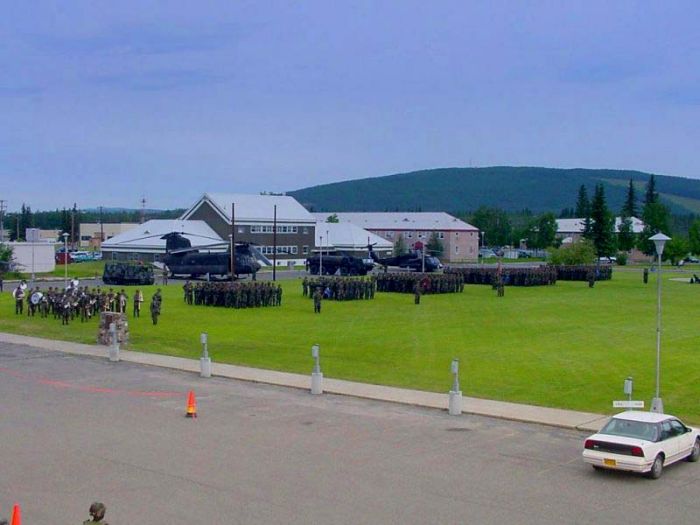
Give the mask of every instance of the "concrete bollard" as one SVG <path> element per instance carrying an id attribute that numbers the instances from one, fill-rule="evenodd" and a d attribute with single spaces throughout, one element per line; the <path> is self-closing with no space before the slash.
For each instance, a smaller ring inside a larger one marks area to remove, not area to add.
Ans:
<path id="1" fill-rule="evenodd" d="M 312 345 L 312 357 L 314 360 L 314 366 L 313 371 L 311 375 L 311 394 L 318 395 L 323 393 L 323 388 L 322 383 L 323 379 L 323 375 L 320 368 L 320 348 L 318 344 Z"/>
<path id="2" fill-rule="evenodd" d="M 462 414 L 462 393 L 459 386 L 459 359 L 453 359 L 451 366 L 451 372 L 453 375 L 453 383 L 452 388 L 449 392 L 448 409 L 449 415 L 456 416 Z"/>
<path id="3" fill-rule="evenodd" d="M 211 360 L 208 353 L 208 338 L 207 333 L 202 333 L 200 337 L 200 341 L 202 345 L 202 354 L 200 358 L 200 377 L 207 378 L 211 377 Z"/>
<path id="4" fill-rule="evenodd" d="M 462 391 L 450 391 L 449 394 L 448 411 L 449 415 L 457 416 L 462 414 Z"/>
<path id="5" fill-rule="evenodd" d="M 119 354 L 120 350 L 117 336 L 116 325 L 115 323 L 110 323 L 109 329 L 110 335 L 109 360 L 112 362 L 119 362 L 120 358 Z"/>

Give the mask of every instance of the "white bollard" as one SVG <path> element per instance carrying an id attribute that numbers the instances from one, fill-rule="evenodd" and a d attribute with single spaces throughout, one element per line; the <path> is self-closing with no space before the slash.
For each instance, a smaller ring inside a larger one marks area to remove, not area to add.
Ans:
<path id="1" fill-rule="evenodd" d="M 462 391 L 449 391 L 449 398 L 448 409 L 449 415 L 457 416 L 462 414 Z"/>
<path id="2" fill-rule="evenodd" d="M 112 362 L 120 362 L 119 349 L 119 344 L 118 342 L 115 323 L 110 323 L 109 331 L 110 333 L 110 341 L 111 343 L 109 349 L 109 360 Z"/>
<path id="3" fill-rule="evenodd" d="M 322 394 L 323 392 L 322 379 L 323 381 L 323 373 L 319 372 L 313 372 L 311 376 L 311 394 L 316 395 Z"/>
<path id="4" fill-rule="evenodd" d="M 208 353 L 208 337 L 207 333 L 202 333 L 200 336 L 200 342 L 202 345 L 202 355 L 200 359 L 200 377 L 207 378 L 211 377 L 211 360 Z"/>

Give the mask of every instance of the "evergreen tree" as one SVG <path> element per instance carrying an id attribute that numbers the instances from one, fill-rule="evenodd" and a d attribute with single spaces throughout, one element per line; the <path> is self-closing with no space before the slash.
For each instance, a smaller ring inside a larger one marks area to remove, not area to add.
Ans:
<path id="1" fill-rule="evenodd" d="M 432 233 L 425 248 L 428 250 L 428 254 L 432 255 L 436 257 L 441 257 L 444 252 L 444 248 L 443 244 L 439 238 L 437 232 L 432 232 Z"/>
<path id="2" fill-rule="evenodd" d="M 408 252 L 407 245 L 404 238 L 402 234 L 399 235 L 394 243 L 393 252 L 394 256 L 402 255 Z"/>
<path id="3" fill-rule="evenodd" d="M 636 236 L 633 230 L 632 218 L 622 216 L 618 234 L 618 248 L 622 251 L 629 251 L 636 245 Z"/>
<path id="4" fill-rule="evenodd" d="M 700 219 L 696 219 L 690 227 L 689 232 L 689 248 L 690 252 L 697 255 L 700 254 Z"/>
<path id="5" fill-rule="evenodd" d="M 649 238 L 657 233 L 663 233 L 667 235 L 670 231 L 669 226 L 669 213 L 667 208 L 659 202 L 645 204 L 643 211 L 642 218 L 645 224 L 644 230 L 640 236 L 638 246 L 641 251 L 647 255 L 653 255 L 656 253 L 653 241 L 649 241 Z"/>
<path id="6" fill-rule="evenodd" d="M 655 182 L 655 178 L 652 173 L 646 187 L 645 198 L 645 206 L 648 205 L 653 204 L 658 202 L 659 198 L 658 192 L 656 191 Z"/>
<path id="7" fill-rule="evenodd" d="M 18 240 L 26 240 L 26 228 L 32 228 L 34 225 L 33 215 L 30 206 L 23 203 L 21 207 L 20 213 L 18 219 L 18 229 L 17 236 Z"/>
<path id="8" fill-rule="evenodd" d="M 477 227 L 484 235 L 485 243 L 494 246 L 501 246 L 510 244 L 512 236 L 512 227 L 511 222 L 506 212 L 497 208 L 493 208 L 481 206 L 467 221 Z"/>
<path id="9" fill-rule="evenodd" d="M 603 183 L 596 184 L 594 196 L 591 205 L 591 237 L 599 257 L 614 255 L 615 249 L 614 218 L 608 208 L 606 203 Z"/>
<path id="10" fill-rule="evenodd" d="M 582 184 L 579 189 L 577 201 L 575 210 L 575 214 L 577 218 L 585 218 L 590 216 L 590 204 L 587 193 L 586 187 Z"/>
<path id="11" fill-rule="evenodd" d="M 621 217 L 637 217 L 638 210 L 636 204 L 636 195 L 635 190 L 632 179 L 630 179 L 626 199 L 621 211 Z"/>

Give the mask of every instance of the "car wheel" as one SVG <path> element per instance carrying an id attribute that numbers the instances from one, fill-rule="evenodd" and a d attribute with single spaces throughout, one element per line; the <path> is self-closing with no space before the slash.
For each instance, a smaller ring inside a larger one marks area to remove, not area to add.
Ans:
<path id="1" fill-rule="evenodd" d="M 662 455 L 657 455 L 647 476 L 652 479 L 658 479 L 661 475 L 663 471 L 663 467 L 664 459 Z"/>
<path id="2" fill-rule="evenodd" d="M 687 458 L 688 461 L 693 462 L 697 462 L 700 458 L 700 439 L 696 439 L 690 455 Z"/>
<path id="3" fill-rule="evenodd" d="M 604 470 L 603 467 L 602 467 L 598 465 L 592 465 L 592 468 L 596 471 L 600 471 Z"/>

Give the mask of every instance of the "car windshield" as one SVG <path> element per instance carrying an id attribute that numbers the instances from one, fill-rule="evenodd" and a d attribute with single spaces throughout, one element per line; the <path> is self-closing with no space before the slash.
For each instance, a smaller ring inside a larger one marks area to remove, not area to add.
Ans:
<path id="1" fill-rule="evenodd" d="M 658 441 L 658 426 L 653 423 L 629 420 L 617 418 L 612 418 L 599 433 L 603 434 L 626 437 L 635 438 L 653 442 Z"/>

